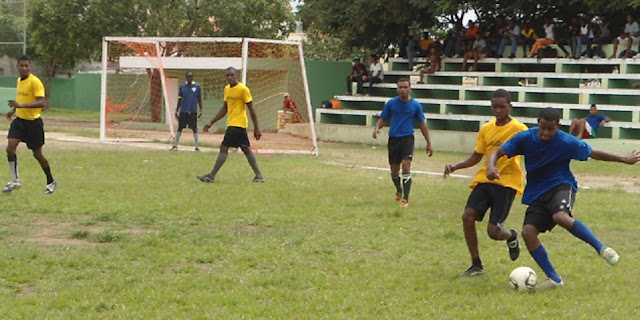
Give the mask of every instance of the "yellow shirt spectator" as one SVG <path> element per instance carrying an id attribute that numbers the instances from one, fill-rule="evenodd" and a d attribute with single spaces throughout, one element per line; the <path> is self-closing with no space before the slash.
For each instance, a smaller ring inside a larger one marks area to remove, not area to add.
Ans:
<path id="1" fill-rule="evenodd" d="M 537 40 L 538 38 L 538 37 L 533 28 L 523 28 L 521 32 L 524 38 L 528 39 Z"/>
<path id="2" fill-rule="evenodd" d="M 419 49 L 424 52 L 426 52 L 429 48 L 431 46 L 435 43 L 433 39 L 429 38 L 427 39 L 423 39 L 419 41 Z"/>
<path id="3" fill-rule="evenodd" d="M 17 84 L 17 89 L 16 102 L 24 104 L 36 102 L 38 97 L 43 98 L 45 97 L 45 91 L 42 83 L 39 78 L 32 74 L 30 74 L 26 79 L 22 80 L 18 77 Z M 40 118 L 41 114 L 41 108 L 16 108 L 16 116 L 25 120 L 34 120 Z"/>
<path id="4" fill-rule="evenodd" d="M 227 126 L 231 126 L 244 128 L 248 128 L 248 120 L 246 110 L 246 104 L 253 101 L 249 88 L 239 82 L 234 86 L 227 85 L 224 89 L 224 100 L 227 105 Z"/>
<path id="5" fill-rule="evenodd" d="M 486 176 L 486 162 L 489 155 L 517 133 L 528 129 L 527 126 L 512 118 L 510 122 L 502 126 L 496 126 L 496 118 L 482 126 L 477 136 L 476 143 L 475 152 L 486 155 L 483 166 L 477 173 L 470 186 L 472 189 L 480 183 L 492 183 L 511 188 L 517 191 L 517 194 L 522 194 L 523 190 L 523 175 L 520 166 L 520 157 L 518 156 L 511 158 L 503 157 L 499 159 L 496 167 L 500 173 L 500 179 L 496 180 L 488 180 Z"/>

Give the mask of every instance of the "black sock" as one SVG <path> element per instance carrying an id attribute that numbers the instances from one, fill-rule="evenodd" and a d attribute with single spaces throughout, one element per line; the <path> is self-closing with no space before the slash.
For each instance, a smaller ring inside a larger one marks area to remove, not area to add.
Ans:
<path id="1" fill-rule="evenodd" d="M 477 258 L 473 258 L 472 261 L 472 265 L 481 269 L 483 269 L 482 263 L 480 258 L 478 256 Z"/>
<path id="2" fill-rule="evenodd" d="M 510 238 L 507 239 L 507 242 L 509 242 L 513 241 L 517 239 L 517 232 L 514 230 L 510 230 L 511 235 Z"/>
<path id="3" fill-rule="evenodd" d="M 404 199 L 408 201 L 409 197 L 410 190 L 411 186 L 412 179 L 411 178 L 411 174 L 409 173 L 407 174 L 403 174 L 402 177 L 403 197 L 403 199 Z"/>
<path id="4" fill-rule="evenodd" d="M 53 182 L 54 180 L 51 173 L 50 167 L 45 167 L 47 168 L 43 168 L 44 173 L 46 174 L 47 180 L 47 184 L 49 184 Z"/>
<path id="5" fill-rule="evenodd" d="M 397 192 L 398 193 L 402 193 L 401 179 L 400 176 L 393 176 L 392 174 L 392 180 L 396 188 Z"/>

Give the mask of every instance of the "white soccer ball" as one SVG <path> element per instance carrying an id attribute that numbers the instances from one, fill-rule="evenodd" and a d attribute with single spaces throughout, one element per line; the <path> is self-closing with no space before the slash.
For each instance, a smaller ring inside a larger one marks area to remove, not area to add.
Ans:
<path id="1" fill-rule="evenodd" d="M 535 289 L 537 282 L 537 276 L 534 270 L 528 267 L 518 267 L 511 272 L 509 276 L 509 282 L 512 288 L 519 291 L 527 291 Z"/>

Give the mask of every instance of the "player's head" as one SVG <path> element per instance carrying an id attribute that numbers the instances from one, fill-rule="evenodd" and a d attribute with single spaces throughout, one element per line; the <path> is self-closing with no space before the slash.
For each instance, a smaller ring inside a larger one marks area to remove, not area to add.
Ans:
<path id="1" fill-rule="evenodd" d="M 555 136 L 560 125 L 560 115 L 558 111 L 550 107 L 548 107 L 541 110 L 538 120 L 538 138 L 543 141 L 551 141 Z"/>
<path id="2" fill-rule="evenodd" d="M 400 78 L 397 82 L 397 92 L 401 100 L 406 100 L 408 99 L 411 92 L 411 86 L 410 82 L 408 78 Z"/>
<path id="3" fill-rule="evenodd" d="M 234 86 L 238 83 L 237 78 L 237 70 L 233 67 L 228 67 L 225 72 L 225 78 L 230 85 L 233 86 Z"/>
<path id="4" fill-rule="evenodd" d="M 189 71 L 185 73 L 185 78 L 188 83 L 192 83 L 193 81 L 194 76 L 192 72 L 190 71 Z"/>
<path id="5" fill-rule="evenodd" d="M 591 104 L 589 112 L 592 115 L 596 115 L 598 111 L 597 108 L 598 107 L 594 104 Z"/>
<path id="6" fill-rule="evenodd" d="M 493 94 L 491 100 L 491 106 L 492 112 L 498 121 L 504 120 L 505 118 L 509 117 L 509 114 L 512 108 L 510 97 L 510 93 L 503 89 L 497 89 Z"/>
<path id="7" fill-rule="evenodd" d="M 29 56 L 26 55 L 22 55 L 18 60 L 18 70 L 21 78 L 25 78 L 28 77 L 31 72 L 31 60 Z"/>

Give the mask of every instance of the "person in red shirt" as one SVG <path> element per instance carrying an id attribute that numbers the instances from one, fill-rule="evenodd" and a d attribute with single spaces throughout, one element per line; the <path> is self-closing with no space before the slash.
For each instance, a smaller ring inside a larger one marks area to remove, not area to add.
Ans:
<path id="1" fill-rule="evenodd" d="M 354 58 L 350 74 L 347 78 L 347 94 L 350 95 L 352 94 L 351 82 L 357 82 L 357 94 L 363 94 L 363 84 L 364 78 L 367 74 L 365 66 L 361 63 L 359 55 Z"/>

